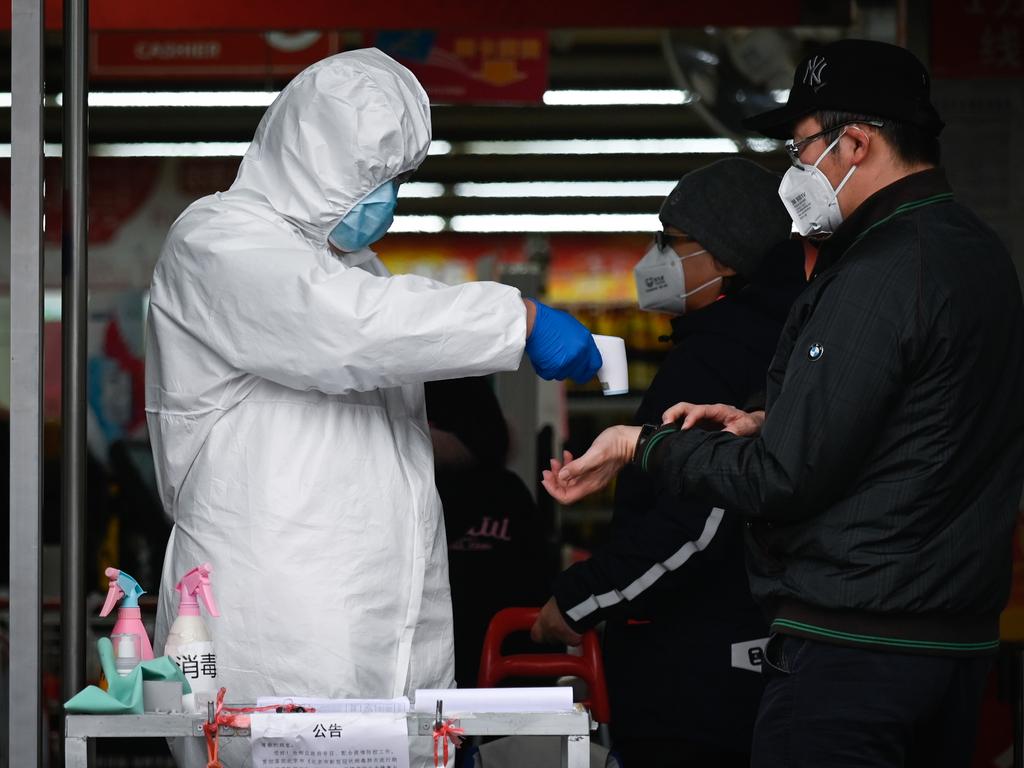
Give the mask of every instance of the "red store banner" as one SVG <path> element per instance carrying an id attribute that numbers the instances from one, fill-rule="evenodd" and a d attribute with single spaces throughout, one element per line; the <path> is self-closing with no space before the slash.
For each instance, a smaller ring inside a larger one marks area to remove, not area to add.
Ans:
<path id="1" fill-rule="evenodd" d="M 491 0 L 487 2 L 438 2 L 434 0 L 405 0 L 400 3 L 369 3 L 352 0 L 304 0 L 292 3 L 271 0 L 178 0 L 172 3 L 89 0 L 90 30 L 163 30 L 168 31 L 345 29 L 349 30 L 459 28 L 518 29 L 572 27 L 697 27 L 708 26 L 781 27 L 802 24 L 840 24 L 849 22 L 849 2 L 814 0 L 734 0 L 716 3 L 670 2 L 663 0 L 634 0 L 628 3 L 595 3 L 591 0 Z M 46 29 L 60 29 L 62 21 L 62 0 L 44 0 Z M 0 9 L 0 28 L 10 29 L 10 3 Z"/>
<path id="2" fill-rule="evenodd" d="M 160 78 L 193 79 L 224 78 L 257 79 L 294 75 L 312 63 L 341 50 L 340 34 L 334 31 L 270 32 L 95 32 L 90 37 L 90 76 L 95 79 L 149 79 Z"/>
<path id="3" fill-rule="evenodd" d="M 934 78 L 1024 78 L 1024 0 L 945 0 L 932 4 L 931 70 Z"/>

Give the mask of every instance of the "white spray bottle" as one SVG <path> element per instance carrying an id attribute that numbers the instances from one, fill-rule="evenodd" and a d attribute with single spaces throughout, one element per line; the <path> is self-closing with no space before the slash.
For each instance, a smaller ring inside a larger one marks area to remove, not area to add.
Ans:
<path id="1" fill-rule="evenodd" d="M 164 654 L 171 657 L 181 669 L 197 698 L 203 694 L 214 695 L 218 689 L 216 655 L 210 635 L 201 617 L 197 596 L 201 597 L 210 615 L 216 618 L 219 614 L 211 589 L 209 575 L 213 571 L 209 563 L 204 563 L 185 574 L 175 588 L 180 595 L 179 612 L 171 627 L 165 643 Z"/>

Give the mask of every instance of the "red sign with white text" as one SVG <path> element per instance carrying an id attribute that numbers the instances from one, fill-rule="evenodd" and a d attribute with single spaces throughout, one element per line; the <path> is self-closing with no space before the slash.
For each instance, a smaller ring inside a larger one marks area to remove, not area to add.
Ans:
<path id="1" fill-rule="evenodd" d="M 207 33 L 197 32 L 100 32 L 92 34 L 90 45 L 90 75 L 95 79 L 171 78 L 194 79 L 233 77 L 254 79 L 295 75 L 311 63 L 340 51 L 340 35 L 336 32 L 234 32 L 216 31 Z"/>
<path id="2" fill-rule="evenodd" d="M 1024 75 L 1024 0 L 948 0 L 932 4 L 931 70 L 934 78 L 1018 78 Z"/>

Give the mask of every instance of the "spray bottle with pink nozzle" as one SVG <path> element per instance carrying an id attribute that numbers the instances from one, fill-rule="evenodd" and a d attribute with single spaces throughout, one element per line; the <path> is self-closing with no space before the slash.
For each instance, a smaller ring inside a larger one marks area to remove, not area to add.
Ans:
<path id="1" fill-rule="evenodd" d="M 216 655 L 210 635 L 201 617 L 198 598 L 201 598 L 211 616 L 218 618 L 219 614 L 212 592 L 209 577 L 213 567 L 208 563 L 204 563 L 185 574 L 175 588 L 180 595 L 179 612 L 171 627 L 165 643 L 164 653 L 176 662 L 188 680 L 194 693 L 215 694 L 218 688 Z"/>
<path id="2" fill-rule="evenodd" d="M 99 616 L 105 617 L 111 612 L 118 600 L 124 599 L 118 610 L 117 619 L 112 632 L 112 637 L 118 635 L 135 635 L 139 660 L 150 660 L 154 658 L 152 647 L 146 630 L 141 619 L 141 613 L 137 599 L 145 593 L 138 583 L 127 573 L 111 567 L 105 570 L 105 575 L 110 579 L 107 597 Z M 125 653 L 128 654 L 128 647 L 133 643 L 125 642 Z"/>

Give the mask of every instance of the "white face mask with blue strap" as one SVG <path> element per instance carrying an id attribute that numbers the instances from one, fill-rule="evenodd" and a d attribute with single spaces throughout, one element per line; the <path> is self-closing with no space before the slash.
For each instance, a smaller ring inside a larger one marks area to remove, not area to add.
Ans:
<path id="1" fill-rule="evenodd" d="M 393 222 L 397 198 L 397 184 L 393 181 L 389 181 L 374 190 L 353 207 L 332 230 L 328 236 L 328 241 L 337 249 L 344 252 L 355 252 L 367 247 L 381 238 L 386 233 Z"/>

